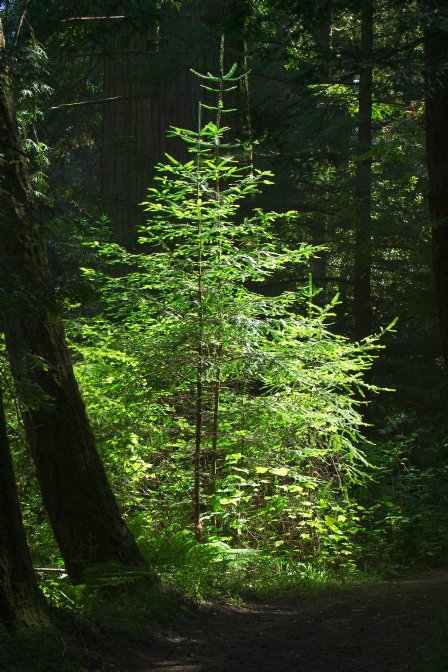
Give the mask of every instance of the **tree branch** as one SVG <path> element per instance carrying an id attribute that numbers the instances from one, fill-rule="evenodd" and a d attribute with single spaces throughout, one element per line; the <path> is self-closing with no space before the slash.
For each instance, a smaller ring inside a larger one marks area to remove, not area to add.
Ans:
<path id="1" fill-rule="evenodd" d="M 111 16 L 94 16 L 72 17 L 61 20 L 61 23 L 66 23 L 80 21 L 105 20 L 121 20 L 127 17 L 124 15 L 113 15 Z"/>
<path id="2" fill-rule="evenodd" d="M 12 47 L 14 49 L 17 47 L 19 35 L 20 35 L 21 30 L 25 17 L 25 16 L 30 0 L 25 0 L 24 4 L 22 8 L 17 26 L 15 33 L 14 41 Z"/>
<path id="3" fill-rule="evenodd" d="M 64 103 L 57 105 L 52 106 L 47 109 L 51 110 L 55 110 L 74 107 L 87 106 L 106 103 L 110 102 L 114 102 L 124 100 L 134 100 L 145 99 L 153 96 L 147 95 L 143 95 L 141 96 L 117 96 L 98 99 L 87 100 L 83 101 L 78 101 L 70 103 Z"/>

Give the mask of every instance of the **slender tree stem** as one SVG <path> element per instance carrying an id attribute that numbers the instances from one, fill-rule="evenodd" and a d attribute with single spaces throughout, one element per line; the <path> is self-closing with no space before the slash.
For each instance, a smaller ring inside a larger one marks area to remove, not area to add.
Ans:
<path id="1" fill-rule="evenodd" d="M 359 340 L 369 335 L 372 329 L 371 280 L 372 246 L 371 186 L 372 172 L 372 160 L 370 153 L 372 146 L 372 60 L 373 38 L 373 21 L 374 13 L 373 0 L 364 0 L 361 11 L 361 45 L 362 65 L 359 78 L 359 116 L 358 120 L 357 157 L 355 181 L 355 252 L 354 287 L 355 338 Z"/>
<path id="2" fill-rule="evenodd" d="M 200 518 L 201 498 L 201 469 L 203 406 L 203 378 L 204 356 L 203 346 L 204 326 L 203 279 L 202 258 L 203 254 L 201 196 L 200 192 L 201 146 L 202 110 L 201 103 L 199 103 L 198 118 L 198 141 L 196 187 L 196 206 L 198 249 L 197 278 L 198 329 L 197 350 L 196 387 L 195 449 L 194 464 L 194 519 L 196 540 L 200 541 L 202 536 L 202 527 Z"/>
<path id="3" fill-rule="evenodd" d="M 214 493 L 216 488 L 217 467 L 219 426 L 220 399 L 221 383 L 221 365 L 220 361 L 222 354 L 222 345 L 219 345 L 217 355 L 218 360 L 217 363 L 217 370 L 214 388 L 213 422 L 212 429 L 211 467 L 210 471 L 211 475 L 211 492 Z"/>

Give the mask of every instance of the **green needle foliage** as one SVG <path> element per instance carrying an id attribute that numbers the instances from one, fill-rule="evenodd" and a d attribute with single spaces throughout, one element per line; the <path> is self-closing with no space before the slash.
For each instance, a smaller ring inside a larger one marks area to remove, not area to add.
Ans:
<path id="1" fill-rule="evenodd" d="M 157 166 L 157 176 L 144 205 L 149 217 L 140 238 L 145 253 L 135 254 L 113 245 L 97 245 L 101 258 L 113 267 L 114 273 L 84 270 L 100 290 L 104 309 L 101 316 L 80 327 L 82 337 L 76 346 L 83 356 L 79 371 L 91 409 L 103 428 L 108 460 L 116 484 L 143 537 L 152 526 L 194 530 L 197 539 L 221 541 L 293 553 L 302 559 L 313 554 L 340 560 L 353 555 L 352 536 L 358 529 L 359 507 L 348 499 L 347 483 L 362 478 L 368 467 L 362 446 L 360 403 L 366 387 L 362 379 L 379 347 L 376 336 L 356 344 L 330 331 L 331 318 L 336 299 L 324 308 L 315 305 L 309 283 L 287 292 L 267 296 L 265 281 L 301 264 L 304 277 L 308 276 L 307 264 L 316 250 L 306 244 L 294 249 L 282 248 L 271 229 L 272 222 L 292 224 L 297 214 L 264 212 L 255 205 L 261 185 L 271 184 L 271 173 L 251 168 L 249 148 L 238 142 L 227 142 L 228 127 L 223 125 L 224 95 L 236 85 L 235 66 L 226 74 L 222 55 L 219 75 L 200 75 L 207 93 L 216 96 L 215 105 L 200 103 L 198 131 L 173 128 L 169 134 L 186 142 L 193 158 L 184 164 L 167 155 L 167 164 Z"/>

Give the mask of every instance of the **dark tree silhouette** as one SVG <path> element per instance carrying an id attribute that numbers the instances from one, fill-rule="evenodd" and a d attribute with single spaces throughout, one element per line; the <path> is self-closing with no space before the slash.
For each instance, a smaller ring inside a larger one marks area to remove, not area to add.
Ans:
<path id="1" fill-rule="evenodd" d="M 27 437 L 35 463 L 42 496 L 69 575 L 75 582 L 80 580 L 85 569 L 91 564 L 117 562 L 130 567 L 147 568 L 147 564 L 122 518 L 98 453 L 68 353 L 60 311 L 54 295 L 41 228 L 28 173 L 28 164 L 19 135 L 7 64 L 7 54 L 2 40 L 0 46 L 0 56 L 3 66 L 0 71 L 0 139 L 3 158 L 0 164 L 0 267 L 1 327 L 4 332 L 12 372 L 20 399 L 25 409 L 24 418 Z"/>

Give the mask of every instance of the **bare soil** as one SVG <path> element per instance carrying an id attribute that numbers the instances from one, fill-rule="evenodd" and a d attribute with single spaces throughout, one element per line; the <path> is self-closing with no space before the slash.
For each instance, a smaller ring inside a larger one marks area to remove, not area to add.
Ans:
<path id="1" fill-rule="evenodd" d="M 133 650 L 125 651 L 107 668 L 120 672 L 407 672 L 425 672 L 424 659 L 436 637 L 439 620 L 448 616 L 448 570 L 443 570 L 364 586 L 300 599 L 264 604 L 253 604 L 243 607 L 215 606 L 201 609 L 180 618 L 170 630 L 134 644 Z M 446 667 L 448 672 L 448 652 Z"/>

